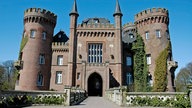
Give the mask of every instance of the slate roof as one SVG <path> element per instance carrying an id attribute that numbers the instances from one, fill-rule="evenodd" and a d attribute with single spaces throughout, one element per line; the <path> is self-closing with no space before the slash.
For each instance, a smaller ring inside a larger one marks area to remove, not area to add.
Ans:
<path id="1" fill-rule="evenodd" d="M 105 24 L 109 24 L 110 22 L 108 19 L 104 18 L 100 18 L 94 17 L 96 18 L 88 18 L 82 21 L 82 24 L 91 24 L 100 23 Z"/>
<path id="2" fill-rule="evenodd" d="M 64 31 L 59 31 L 53 38 L 53 42 L 67 42 L 69 39 L 67 35 L 66 35 Z"/>

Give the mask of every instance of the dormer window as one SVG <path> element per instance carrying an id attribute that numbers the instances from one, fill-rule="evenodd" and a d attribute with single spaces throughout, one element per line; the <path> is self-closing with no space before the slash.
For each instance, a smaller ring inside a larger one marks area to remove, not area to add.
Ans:
<path id="1" fill-rule="evenodd" d="M 98 23 L 100 21 L 96 20 L 95 19 L 95 23 Z"/>
<path id="2" fill-rule="evenodd" d="M 58 39 L 59 38 L 63 37 L 60 35 L 62 34 L 58 35 Z"/>

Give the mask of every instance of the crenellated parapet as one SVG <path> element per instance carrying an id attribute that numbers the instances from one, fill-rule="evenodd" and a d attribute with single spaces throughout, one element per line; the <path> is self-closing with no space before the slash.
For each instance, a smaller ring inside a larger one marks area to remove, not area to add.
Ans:
<path id="1" fill-rule="evenodd" d="M 66 43 L 62 42 L 53 42 L 52 45 L 52 51 L 55 52 L 69 52 L 69 45 L 66 41 Z"/>
<path id="2" fill-rule="evenodd" d="M 38 8 L 31 8 L 27 9 L 24 13 L 24 23 L 34 22 L 35 23 L 44 23 L 52 25 L 54 27 L 55 27 L 57 18 L 57 17 L 58 16 L 53 13 L 44 9 Z"/>
<path id="3" fill-rule="evenodd" d="M 114 37 L 115 36 L 115 32 L 113 31 L 95 31 L 91 30 L 87 30 L 85 31 L 79 31 L 77 32 L 77 36 L 82 37 Z"/>
<path id="4" fill-rule="evenodd" d="M 148 9 L 141 12 L 135 15 L 135 24 L 138 24 L 142 26 L 143 25 L 154 23 L 164 23 L 168 25 L 169 23 L 169 14 L 167 9 L 163 8 L 151 8 L 153 9 Z"/>
<path id="5" fill-rule="evenodd" d="M 86 29 L 84 28 L 93 29 L 111 29 L 115 28 L 114 24 L 110 24 L 106 23 L 108 24 L 102 23 L 91 23 L 87 24 L 80 24 L 76 27 L 79 29 Z"/>
<path id="6" fill-rule="evenodd" d="M 123 32 L 136 32 L 136 28 L 135 24 L 134 24 L 131 22 L 129 23 L 124 24 L 122 28 L 123 30 Z"/>

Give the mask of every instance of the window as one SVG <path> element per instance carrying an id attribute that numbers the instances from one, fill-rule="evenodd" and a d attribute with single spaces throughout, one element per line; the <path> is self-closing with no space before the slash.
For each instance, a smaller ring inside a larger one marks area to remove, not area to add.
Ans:
<path id="1" fill-rule="evenodd" d="M 26 35 L 26 31 L 24 31 L 23 36 L 25 39 Z"/>
<path id="2" fill-rule="evenodd" d="M 167 29 L 166 32 L 167 39 L 170 39 L 169 31 Z"/>
<path id="3" fill-rule="evenodd" d="M 37 86 L 43 86 L 43 75 L 40 73 L 39 72 L 37 79 Z"/>
<path id="4" fill-rule="evenodd" d="M 57 71 L 56 74 L 56 82 L 55 80 L 56 84 L 61 84 L 62 82 L 62 72 L 61 71 Z"/>
<path id="5" fill-rule="evenodd" d="M 133 77 L 131 73 L 129 71 L 126 75 L 126 84 L 129 85 L 133 83 Z"/>
<path id="6" fill-rule="evenodd" d="M 81 76 L 80 77 L 80 73 L 77 73 L 77 80 L 80 80 Z"/>
<path id="7" fill-rule="evenodd" d="M 45 55 L 44 54 L 40 54 L 39 59 L 39 64 L 45 64 Z"/>
<path id="8" fill-rule="evenodd" d="M 42 32 L 42 39 L 45 40 L 46 40 L 46 37 L 47 33 L 46 32 Z"/>
<path id="9" fill-rule="evenodd" d="M 36 32 L 36 30 L 31 30 L 30 35 L 31 38 L 35 38 Z"/>
<path id="10" fill-rule="evenodd" d="M 63 56 L 62 55 L 58 55 L 57 58 L 57 65 L 63 65 Z"/>
<path id="11" fill-rule="evenodd" d="M 88 44 L 88 62 L 91 63 L 102 63 L 102 44 L 96 43 L 94 44 Z"/>
<path id="12" fill-rule="evenodd" d="M 151 54 L 148 54 L 146 55 L 147 59 L 147 64 L 150 65 L 151 63 Z"/>
<path id="13" fill-rule="evenodd" d="M 127 58 L 126 56 L 126 66 L 131 66 L 132 64 L 132 58 L 128 56 Z"/>
<path id="14" fill-rule="evenodd" d="M 146 40 L 150 39 L 149 38 L 149 32 L 148 31 L 146 32 L 145 33 Z"/>
<path id="15" fill-rule="evenodd" d="M 58 38 L 61 38 L 62 36 L 63 35 L 59 34 Z"/>
<path id="16" fill-rule="evenodd" d="M 129 34 L 129 36 L 132 40 L 134 37 L 134 35 L 133 34 Z"/>
<path id="17" fill-rule="evenodd" d="M 158 38 L 162 37 L 161 36 L 160 30 L 156 30 L 156 37 Z"/>

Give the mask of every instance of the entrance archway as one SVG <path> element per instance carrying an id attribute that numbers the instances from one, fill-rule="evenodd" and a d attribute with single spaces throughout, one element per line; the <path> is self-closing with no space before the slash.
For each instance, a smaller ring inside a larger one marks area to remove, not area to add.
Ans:
<path id="1" fill-rule="evenodd" d="M 90 75 L 88 79 L 88 96 L 102 96 L 103 83 L 102 79 L 100 75 L 96 73 L 94 73 Z"/>

